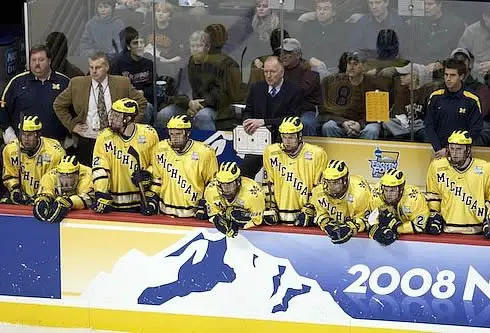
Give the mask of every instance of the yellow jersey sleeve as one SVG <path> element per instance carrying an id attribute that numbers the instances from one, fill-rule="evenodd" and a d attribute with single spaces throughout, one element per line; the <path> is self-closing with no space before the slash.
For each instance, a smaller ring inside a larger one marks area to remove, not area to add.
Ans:
<path id="1" fill-rule="evenodd" d="M 437 164 L 438 160 L 433 160 L 430 164 L 427 174 L 426 183 L 426 198 L 430 211 L 437 212 L 441 212 L 441 204 L 442 196 L 439 187 L 437 183 Z"/>
<path id="2" fill-rule="evenodd" d="M 93 156 L 92 169 L 92 173 L 94 188 L 95 192 L 100 192 L 107 193 L 109 189 L 109 181 L 111 166 L 111 162 L 104 148 L 104 144 L 108 135 L 107 128 L 97 137 L 94 149 Z"/>
<path id="3" fill-rule="evenodd" d="M 224 205 L 218 203 L 222 202 L 221 201 L 221 197 L 218 191 L 217 185 L 217 181 L 213 180 L 207 185 L 205 190 L 204 193 L 204 198 L 206 201 L 208 212 L 208 214 L 210 218 L 218 214 L 223 213 L 224 207 Z"/>
<path id="4" fill-rule="evenodd" d="M 260 186 L 254 180 L 242 177 L 242 181 L 247 183 L 243 192 L 243 199 L 240 195 L 239 199 L 245 201 L 245 207 L 251 214 L 251 221 L 246 224 L 244 228 L 247 229 L 251 227 L 260 225 L 263 221 L 263 213 L 265 209 L 265 197 L 263 192 Z"/>
<path id="5" fill-rule="evenodd" d="M 12 189 L 20 184 L 19 179 L 20 157 L 18 154 L 18 141 L 16 140 L 5 146 L 2 152 L 3 166 L 3 174 L 2 178 L 4 186 L 10 191 L 12 191 Z"/>
<path id="6" fill-rule="evenodd" d="M 70 199 L 73 203 L 72 209 L 88 209 L 92 205 L 94 198 L 94 187 L 92 179 L 92 173 L 91 168 L 87 167 L 88 166 L 81 165 L 79 175 L 79 183 L 77 189 L 77 194 L 70 196 Z"/>

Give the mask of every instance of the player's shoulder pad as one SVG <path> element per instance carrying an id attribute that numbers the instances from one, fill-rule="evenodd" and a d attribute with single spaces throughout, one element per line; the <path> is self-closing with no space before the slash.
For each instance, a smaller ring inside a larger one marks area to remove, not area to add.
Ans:
<path id="1" fill-rule="evenodd" d="M 56 139 L 46 137 L 42 137 L 42 141 L 43 140 L 45 145 L 60 150 L 60 149 L 64 151 L 64 150 L 60 142 Z"/>
<path id="2" fill-rule="evenodd" d="M 267 146 L 266 147 L 264 151 L 264 155 L 267 151 L 270 155 L 274 155 L 282 153 L 282 151 L 281 147 L 279 143 L 274 143 L 276 144 L 271 144 Z"/>
<path id="3" fill-rule="evenodd" d="M 9 151 L 13 151 L 18 149 L 18 145 L 19 145 L 18 139 L 16 139 L 5 145 L 4 150 Z"/>
<path id="4" fill-rule="evenodd" d="M 104 128 L 99 134 L 97 138 L 106 139 L 114 135 L 113 131 L 111 129 L 107 128 Z"/>
<path id="5" fill-rule="evenodd" d="M 81 164 L 80 165 L 80 170 L 79 172 L 80 176 L 87 175 L 92 175 L 92 168 L 88 166 Z"/>
<path id="6" fill-rule="evenodd" d="M 312 196 L 318 196 L 322 194 L 323 192 L 323 185 L 321 184 L 317 184 L 319 185 L 314 186 L 311 192 L 312 194 Z"/>
<path id="7" fill-rule="evenodd" d="M 448 159 L 445 157 L 441 158 L 433 159 L 430 163 L 429 168 L 430 169 L 428 170 L 433 169 L 435 172 L 448 170 L 450 167 L 450 165 Z"/>
<path id="8" fill-rule="evenodd" d="M 254 180 L 250 178 L 243 176 L 242 176 L 241 180 L 243 188 L 252 195 L 257 196 L 262 190 L 261 191 L 261 186 Z"/>
<path id="9" fill-rule="evenodd" d="M 446 89 L 440 89 L 433 91 L 430 95 L 429 99 L 431 99 L 435 96 L 440 96 L 444 94 L 445 90 Z"/>
<path id="10" fill-rule="evenodd" d="M 305 148 L 304 146 L 305 151 L 309 151 L 316 155 L 317 154 L 323 154 L 323 152 L 327 152 L 323 149 L 324 148 L 317 145 L 308 143 L 305 143 Z"/>
<path id="11" fill-rule="evenodd" d="M 145 133 L 157 134 L 157 132 L 155 128 L 148 124 L 144 124 L 136 123 L 136 125 L 138 128 L 140 130 Z"/>
<path id="12" fill-rule="evenodd" d="M 214 148 L 211 146 L 201 141 L 199 141 L 193 140 L 194 144 L 194 147 L 199 149 L 202 153 L 208 154 L 212 154 L 216 156 L 216 152 Z"/>

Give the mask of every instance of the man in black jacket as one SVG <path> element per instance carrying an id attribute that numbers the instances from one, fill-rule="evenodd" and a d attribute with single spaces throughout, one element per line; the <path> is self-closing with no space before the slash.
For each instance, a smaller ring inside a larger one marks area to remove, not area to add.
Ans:
<path id="1" fill-rule="evenodd" d="M 270 56 L 264 63 L 264 71 L 265 81 L 260 81 L 252 85 L 247 100 L 245 109 L 243 113 L 243 125 L 246 132 L 251 135 L 261 126 L 267 126 L 271 131 L 273 140 L 277 141 L 278 127 L 284 117 L 291 116 L 299 116 L 299 109 L 302 103 L 303 97 L 303 90 L 290 81 L 284 80 L 284 68 L 278 57 L 274 56 Z M 246 177 L 254 178 L 256 173 L 259 171 L 262 165 L 262 157 L 255 155 L 246 155 L 241 166 L 242 172 Z"/>

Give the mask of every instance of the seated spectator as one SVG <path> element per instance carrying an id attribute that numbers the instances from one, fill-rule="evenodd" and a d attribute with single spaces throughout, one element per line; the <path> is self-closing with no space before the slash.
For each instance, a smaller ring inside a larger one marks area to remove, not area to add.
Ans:
<path id="1" fill-rule="evenodd" d="M 485 84 L 479 91 L 479 95 L 481 102 L 482 110 L 483 124 L 483 128 L 481 134 L 482 144 L 486 146 L 490 146 L 490 73 L 485 76 Z"/>
<path id="2" fill-rule="evenodd" d="M 452 49 L 456 47 L 460 38 L 464 31 L 465 27 L 463 20 L 449 12 L 443 9 L 443 1 L 437 0 L 425 0 L 425 16 L 413 18 L 410 23 L 415 25 L 415 29 L 416 43 L 414 43 L 415 50 L 412 55 L 415 61 L 424 64 L 431 62 L 438 59 L 445 59 Z"/>
<path id="3" fill-rule="evenodd" d="M 349 48 L 345 36 L 350 26 L 337 18 L 337 12 L 338 0 L 316 0 L 315 12 L 316 12 L 315 18 L 317 19 L 303 23 L 298 34 L 299 39 L 302 41 L 303 51 L 311 65 L 313 70 L 320 66 L 326 71 L 330 68 L 335 66 L 337 61 L 341 54 L 341 50 Z"/>
<path id="4" fill-rule="evenodd" d="M 323 105 L 323 97 L 319 75 L 317 72 L 314 72 L 304 65 L 305 61 L 302 61 L 302 50 L 300 42 L 296 39 L 292 38 L 288 38 L 283 41 L 281 58 L 285 70 L 284 75 L 285 79 L 297 85 L 303 90 L 303 101 L 299 109 L 301 120 L 304 126 L 303 134 L 306 136 L 316 136 L 319 125 L 317 118 L 319 110 Z"/>
<path id="5" fill-rule="evenodd" d="M 142 29 L 145 19 L 145 15 L 142 9 L 144 8 L 142 2 L 139 0 L 125 0 L 125 7 L 115 8 L 114 11 L 114 16 L 121 18 L 125 25 L 125 26 L 129 26 L 133 27 L 138 30 Z"/>
<path id="6" fill-rule="evenodd" d="M 334 0 L 338 3 L 335 5 L 336 9 L 336 17 L 341 21 L 348 23 L 353 22 L 357 22 L 368 10 L 367 2 L 360 0 Z M 304 23 L 317 19 L 316 14 L 317 16 L 317 11 L 312 11 L 301 14 L 297 21 Z"/>
<path id="7" fill-rule="evenodd" d="M 464 62 L 451 58 L 445 62 L 444 72 L 445 82 L 445 88 L 434 91 L 430 96 L 427 107 L 427 111 L 425 121 L 426 133 L 435 153 L 435 157 L 438 158 L 447 156 L 447 141 L 452 132 L 458 130 L 467 130 L 473 139 L 473 142 L 480 140 L 480 135 L 483 125 L 480 102 L 479 97 L 465 88 L 463 80 L 467 72 L 467 68 Z"/>
<path id="8" fill-rule="evenodd" d="M 64 74 L 70 78 L 77 76 L 84 76 L 85 74 L 82 70 L 70 62 L 69 62 L 67 58 L 68 52 L 68 41 L 65 34 L 62 32 L 54 31 L 49 34 L 46 38 L 46 46 L 50 51 L 52 57 L 51 62 L 51 69 L 59 72 Z"/>
<path id="9" fill-rule="evenodd" d="M 253 84 L 250 90 L 243 115 L 243 125 L 247 133 L 251 135 L 261 126 L 267 126 L 271 132 L 273 140 L 277 142 L 278 136 L 278 127 L 284 117 L 299 115 L 299 109 L 302 103 L 303 95 L 303 91 L 294 83 L 284 78 L 284 68 L 278 57 L 274 56 L 270 56 L 264 63 L 264 69 L 265 81 L 261 81 Z M 253 179 L 262 166 L 262 157 L 257 155 L 245 155 L 241 168 L 244 175 Z"/>
<path id="10" fill-rule="evenodd" d="M 323 136 L 332 137 L 345 137 L 367 139 L 378 139 L 381 127 L 381 123 L 366 123 L 366 117 L 365 98 L 366 92 L 375 90 L 390 91 L 390 81 L 384 78 L 365 74 L 366 59 L 363 53 L 359 52 L 354 52 L 347 55 L 347 67 L 346 74 L 338 74 L 326 77 L 322 82 L 326 104 L 326 110 L 320 114 L 320 121 L 324 123 L 321 130 Z"/>
<path id="11" fill-rule="evenodd" d="M 470 50 L 475 56 L 475 62 L 474 69 L 478 78 L 482 79 L 490 70 L 490 43 L 488 42 L 490 39 L 490 4 L 485 4 L 482 11 L 482 15 L 480 20 L 468 26 L 459 40 L 458 47 L 462 47 Z"/>
<path id="12" fill-rule="evenodd" d="M 381 29 L 378 34 L 376 46 L 377 56 L 375 59 L 370 59 L 367 61 L 367 65 L 366 69 L 368 74 L 377 74 L 385 68 L 390 67 L 402 67 L 406 65 L 409 61 L 400 57 L 399 42 L 397 34 L 394 30 L 388 29 Z"/>
<path id="13" fill-rule="evenodd" d="M 80 55 L 87 57 L 95 52 L 105 52 L 110 58 L 118 53 L 122 50 L 120 43 L 119 34 L 125 27 L 124 22 L 119 18 L 114 16 L 113 13 L 115 4 L 115 0 L 96 0 L 95 3 L 96 13 L 86 24 L 80 40 Z"/>
<path id="14" fill-rule="evenodd" d="M 151 124 L 153 120 L 153 104 L 154 100 L 153 85 L 153 61 L 144 57 L 144 40 L 140 36 L 137 30 L 132 27 L 126 27 L 120 34 L 121 40 L 124 50 L 112 60 L 110 68 L 110 74 L 124 76 L 129 78 L 132 84 L 138 91 L 142 93 L 148 102 L 145 112 L 145 123 Z"/>

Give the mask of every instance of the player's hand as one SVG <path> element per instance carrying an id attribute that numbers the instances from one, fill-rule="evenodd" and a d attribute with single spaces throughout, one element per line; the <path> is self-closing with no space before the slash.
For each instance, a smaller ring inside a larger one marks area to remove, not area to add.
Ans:
<path id="1" fill-rule="evenodd" d="M 323 65 L 325 65 L 325 63 L 319 59 L 314 57 L 313 57 L 309 59 L 309 63 L 311 67 L 319 67 Z"/>
<path id="2" fill-rule="evenodd" d="M 82 136 L 88 129 L 88 125 L 84 123 L 77 123 L 73 129 L 72 132 L 73 132 Z"/>
<path id="3" fill-rule="evenodd" d="M 223 215 L 219 214 L 216 214 L 212 219 L 212 221 L 215 226 L 217 230 L 224 234 L 228 237 L 235 238 L 238 234 L 238 224 L 234 224 L 229 220 L 226 219 Z"/>
<path id="4" fill-rule="evenodd" d="M 108 213 L 112 211 L 112 207 L 111 204 L 112 200 L 112 196 L 110 194 L 101 192 L 96 192 L 95 195 L 95 201 L 91 208 L 97 213 Z"/>
<path id="5" fill-rule="evenodd" d="M 60 196 L 62 197 L 57 197 L 53 203 L 53 204 L 50 211 L 50 215 L 47 221 L 53 223 L 58 223 L 62 221 L 63 219 L 68 213 L 70 209 L 73 205 L 73 203 L 68 197 Z"/>
<path id="6" fill-rule="evenodd" d="M 483 223 L 483 234 L 486 239 L 490 239 L 490 220 L 488 219 L 486 219 Z"/>
<path id="7" fill-rule="evenodd" d="M 442 233 L 444 224 L 445 222 L 443 217 L 438 213 L 433 212 L 430 216 L 427 221 L 426 228 L 426 233 L 434 235 L 438 235 Z"/>
<path id="8" fill-rule="evenodd" d="M 49 196 L 43 195 L 39 195 L 36 199 L 34 203 L 33 212 L 34 217 L 40 221 L 46 221 L 49 216 L 50 208 L 52 200 Z"/>
<path id="9" fill-rule="evenodd" d="M 435 152 L 434 154 L 434 158 L 440 158 L 447 157 L 447 149 L 445 148 L 444 148 L 440 149 L 441 150 Z"/>
<path id="10" fill-rule="evenodd" d="M 152 175 L 149 171 L 141 169 L 134 171 L 131 176 L 131 180 L 134 185 L 139 188 L 139 184 L 142 184 L 144 189 L 148 190 L 151 184 L 152 180 Z"/>
<path id="11" fill-rule="evenodd" d="M 381 227 L 386 227 L 395 231 L 397 230 L 397 229 L 402 223 L 393 213 L 388 210 L 381 210 L 378 217 L 378 222 Z"/>
<path id="12" fill-rule="evenodd" d="M 203 198 L 201 198 L 198 202 L 196 211 L 195 216 L 198 220 L 208 220 L 209 218 L 207 210 L 206 200 Z"/>
<path id="13" fill-rule="evenodd" d="M 264 119 L 247 119 L 243 121 L 243 124 L 245 132 L 250 135 L 253 135 L 258 128 L 265 125 L 265 123 Z"/>
<path id="14" fill-rule="evenodd" d="M 314 224 L 315 213 L 315 209 L 313 205 L 308 203 L 306 204 L 305 204 L 298 216 L 296 221 L 295 222 L 295 226 L 299 226 L 304 227 L 313 226 Z"/>
<path id="15" fill-rule="evenodd" d="M 156 193 L 152 192 L 150 194 L 146 195 L 146 205 L 142 202 L 141 201 L 140 207 L 140 211 L 142 215 L 149 216 L 154 215 L 158 213 L 159 201 L 158 195 Z"/>
<path id="16" fill-rule="evenodd" d="M 347 242 L 351 237 L 357 233 L 357 228 L 352 221 L 340 222 L 336 220 L 330 219 L 325 225 L 324 230 L 331 239 L 332 243 L 337 244 L 341 244 Z"/>
<path id="17" fill-rule="evenodd" d="M 391 244 L 396 240 L 398 239 L 398 233 L 392 229 L 388 227 L 384 226 L 384 227 L 378 224 L 374 224 L 370 229 L 369 233 L 369 237 L 375 240 L 382 245 L 386 246 Z"/>
<path id="18" fill-rule="evenodd" d="M 276 225 L 280 222 L 279 217 L 279 213 L 276 207 L 273 207 L 263 212 L 265 213 L 264 214 L 263 217 L 263 222 L 268 225 Z"/>
<path id="19" fill-rule="evenodd" d="M 22 205 L 28 205 L 32 204 L 32 199 L 30 198 L 25 194 L 21 190 L 19 186 L 13 188 L 10 194 L 10 198 L 13 204 Z"/>

